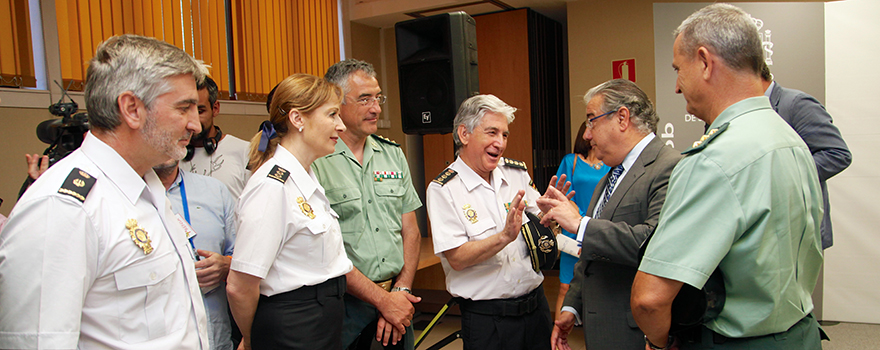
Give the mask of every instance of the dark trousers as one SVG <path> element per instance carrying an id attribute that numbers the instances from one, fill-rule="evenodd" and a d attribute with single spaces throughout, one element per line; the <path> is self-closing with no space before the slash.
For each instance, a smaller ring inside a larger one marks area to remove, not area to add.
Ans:
<path id="1" fill-rule="evenodd" d="M 701 341 L 693 344 L 686 343 L 681 345 L 681 350 L 702 349 L 717 349 L 722 350 L 745 349 L 814 350 L 821 350 L 821 343 L 819 325 L 811 313 L 790 327 L 787 331 L 761 336 L 742 338 L 727 338 L 703 326 L 701 334 Z"/>
<path id="2" fill-rule="evenodd" d="M 269 297 L 261 295 L 252 326 L 251 335 L 251 345 L 254 350 L 269 349 L 342 349 L 341 338 L 344 309 L 343 297 L 346 284 L 344 275 L 314 286 L 305 286 L 295 290 Z"/>
<path id="3" fill-rule="evenodd" d="M 550 338 L 553 326 L 550 310 L 542 286 L 523 296 L 518 298 L 475 301 L 464 299 L 459 300 L 462 313 L 461 323 L 462 327 L 461 335 L 464 343 L 463 350 L 487 350 L 491 349 L 516 350 L 550 350 Z"/>
<path id="4" fill-rule="evenodd" d="M 370 350 L 375 339 L 378 319 L 376 319 L 365 327 L 360 334 L 348 348 L 347 350 Z M 412 338 L 412 334 L 413 330 L 411 326 L 406 328 L 407 334 L 395 345 L 389 340 L 388 346 L 383 346 L 384 350 L 405 350 L 406 337 Z"/>

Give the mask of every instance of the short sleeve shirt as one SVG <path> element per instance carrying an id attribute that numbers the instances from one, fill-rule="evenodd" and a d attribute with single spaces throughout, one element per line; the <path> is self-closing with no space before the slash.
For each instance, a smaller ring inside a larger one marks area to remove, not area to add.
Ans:
<path id="1" fill-rule="evenodd" d="M 437 181 L 431 182 L 427 190 L 427 207 L 431 225 L 435 253 L 440 259 L 446 275 L 447 290 L 454 296 L 475 300 L 504 299 L 522 296 L 538 287 L 543 282 L 543 274 L 533 271 L 525 239 L 520 235 L 494 256 L 482 262 L 458 271 L 452 269 L 443 252 L 459 247 L 468 242 L 482 240 L 496 234 L 504 229 L 509 204 L 520 190 L 525 190 L 526 211 L 536 214 L 540 211 L 535 202 L 540 195 L 531 185 L 531 180 L 526 169 L 506 165 L 503 157 L 491 174 L 491 183 L 488 183 L 459 158 L 448 168 L 458 173 L 443 184 Z M 528 222 L 527 216 L 523 215 L 523 223 Z"/>
<path id="2" fill-rule="evenodd" d="M 261 278 L 260 291 L 262 295 L 270 296 L 307 286 L 316 285 L 349 272 L 353 267 L 344 250 L 336 212 L 332 210 L 322 188 L 318 183 L 312 171 L 306 171 L 295 157 L 286 149 L 279 145 L 273 156 L 255 171 L 242 194 L 237 209 L 239 223 L 231 269 Z"/>
<path id="3" fill-rule="evenodd" d="M 404 264 L 402 236 L 402 215 L 419 208 L 422 204 L 413 186 L 406 158 L 398 145 L 380 136 L 372 135 L 366 139 L 363 157 L 363 165 L 359 163 L 350 149 L 344 142 L 338 142 L 334 153 L 315 161 L 312 166 L 319 182 L 324 187 L 331 206 L 339 215 L 346 253 L 358 270 L 373 281 L 383 281 L 398 275 Z"/>
<path id="4" fill-rule="evenodd" d="M 176 222 L 161 182 L 152 170 L 140 177 L 115 150 L 89 132 L 80 148 L 52 167 L 29 188 L 15 206 L 0 236 L 0 348 L 121 349 L 208 349 L 207 321 L 194 267 L 194 260 L 183 230 Z M 91 191 L 75 192 L 93 180 Z M 140 247 L 133 237 L 140 237 Z M 61 187 L 70 180 L 72 186 Z"/>
<path id="5" fill-rule="evenodd" d="M 704 140 L 697 142 L 673 171 L 659 223 L 640 266 L 641 271 L 701 288 L 717 266 L 725 277 L 726 302 L 720 315 L 706 326 L 727 337 L 751 337 L 784 331 L 813 310 L 811 296 L 822 261 L 821 244 L 819 229 L 822 216 L 822 196 L 811 154 L 799 136 L 772 110 L 766 97 L 756 97 L 741 101 L 727 108 L 711 125 Z"/>

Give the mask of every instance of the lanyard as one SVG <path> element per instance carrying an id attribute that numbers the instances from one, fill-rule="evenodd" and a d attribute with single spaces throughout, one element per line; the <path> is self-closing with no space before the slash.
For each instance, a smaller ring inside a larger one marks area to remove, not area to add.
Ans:
<path id="1" fill-rule="evenodd" d="M 181 195 L 183 209 L 184 213 L 184 217 L 187 222 L 191 226 L 192 224 L 189 213 L 188 204 L 185 187 L 185 184 L 182 173 L 181 176 L 181 180 L 179 184 Z M 194 236 L 188 238 L 195 257 L 196 261 L 200 261 L 200 257 L 197 253 L 196 249 L 194 245 Z"/>

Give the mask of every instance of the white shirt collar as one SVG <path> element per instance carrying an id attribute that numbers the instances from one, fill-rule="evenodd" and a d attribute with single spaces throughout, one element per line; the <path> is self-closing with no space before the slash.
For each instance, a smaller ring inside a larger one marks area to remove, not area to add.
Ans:
<path id="1" fill-rule="evenodd" d="M 655 137 L 655 133 L 650 133 L 644 137 L 633 148 L 627 155 L 624 160 L 622 164 L 625 170 L 629 170 L 644 149 Z"/>
<path id="2" fill-rule="evenodd" d="M 289 171 L 295 185 L 297 187 L 304 197 L 309 198 L 317 191 L 323 195 L 324 193 L 323 188 L 319 186 L 317 179 L 311 169 L 307 172 L 297 158 L 288 150 L 279 144 L 273 156 L 276 159 L 277 163 Z"/>
<path id="3" fill-rule="evenodd" d="M 763 95 L 769 98 L 771 95 L 773 89 L 776 84 L 775 81 L 771 81 L 771 83 L 765 91 Z"/>
<path id="4" fill-rule="evenodd" d="M 126 160 L 121 157 L 114 149 L 89 132 L 85 138 L 81 147 L 83 152 L 106 176 L 106 177 L 118 187 L 129 201 L 133 204 L 137 201 L 147 186 L 145 179 L 150 173 L 157 178 L 152 170 L 148 171 L 144 178 L 140 177 Z M 164 186 L 162 186 L 163 190 L 161 193 L 164 197 Z"/>
<path id="5" fill-rule="evenodd" d="M 471 168 L 459 157 L 456 160 L 450 167 L 457 172 L 468 191 L 472 191 L 476 186 L 483 185 L 493 190 L 499 188 L 501 183 L 506 182 L 506 179 L 498 167 L 502 166 L 503 158 L 499 158 L 499 163 L 490 175 L 493 183 L 495 184 L 495 188 L 488 183 Z"/>

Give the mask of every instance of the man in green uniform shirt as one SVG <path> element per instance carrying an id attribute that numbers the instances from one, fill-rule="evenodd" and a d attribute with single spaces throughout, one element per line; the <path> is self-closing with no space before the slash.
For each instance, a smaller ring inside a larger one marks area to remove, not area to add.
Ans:
<path id="1" fill-rule="evenodd" d="M 337 143 L 335 152 L 314 162 L 313 168 L 317 177 L 339 218 L 346 252 L 356 269 L 347 276 L 348 290 L 345 297 L 346 311 L 343 329 L 343 345 L 351 349 L 369 349 L 373 337 L 382 338 L 383 344 L 403 349 L 413 349 L 413 333 L 410 323 L 414 310 L 412 304 L 421 300 L 411 294 L 411 287 L 418 264 L 421 237 L 414 211 L 423 205 L 413 187 L 406 159 L 398 144 L 375 134 L 381 106 L 386 100 L 377 81 L 375 72 L 371 64 L 353 58 L 336 63 L 328 69 L 325 79 L 342 87 L 345 94 L 339 115 L 348 129 L 340 135 L 343 142 Z"/>
<path id="2" fill-rule="evenodd" d="M 676 92 L 685 96 L 688 112 L 710 124 L 706 134 L 688 150 L 673 172 L 658 226 L 648 246 L 633 285 L 631 300 L 635 320 L 646 335 L 646 349 L 669 349 L 678 347 L 676 339 L 668 336 L 672 302 L 684 283 L 701 289 L 716 268 L 722 273 L 727 300 L 718 316 L 704 324 L 696 343 L 680 343 L 681 349 L 821 349 L 818 324 L 811 314 L 813 307 L 811 296 L 822 261 L 820 226 L 822 219 L 822 196 L 815 167 L 809 150 L 802 140 L 773 110 L 763 92 L 760 77 L 763 55 L 756 28 L 748 14 L 729 4 L 714 4 L 697 11 L 682 23 L 675 33 L 673 67 L 677 72 Z"/>

